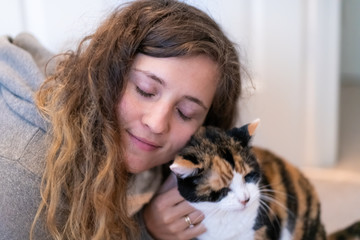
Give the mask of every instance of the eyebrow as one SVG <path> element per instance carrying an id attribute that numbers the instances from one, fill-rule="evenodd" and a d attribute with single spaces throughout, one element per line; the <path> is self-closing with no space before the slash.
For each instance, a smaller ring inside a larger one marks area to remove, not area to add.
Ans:
<path id="1" fill-rule="evenodd" d="M 186 94 L 185 98 L 199 105 L 206 110 L 208 110 L 208 106 L 207 108 L 204 103 L 200 100 L 197 98 L 191 96 L 187 96 Z"/>
<path id="2" fill-rule="evenodd" d="M 161 79 L 161 78 L 150 72 L 142 70 L 135 68 L 134 69 L 135 71 L 140 72 L 144 74 L 150 78 L 164 86 L 166 86 L 166 85 L 165 81 Z M 208 110 L 208 107 L 199 99 L 195 97 L 186 95 L 185 98 L 188 100 L 193 102 L 197 104 L 206 110 Z"/>
<path id="3" fill-rule="evenodd" d="M 160 78 L 154 74 L 150 72 L 134 68 L 135 71 L 140 72 L 144 74 L 150 78 L 156 81 L 161 84 L 161 85 L 166 86 L 165 81 L 164 81 Z"/>

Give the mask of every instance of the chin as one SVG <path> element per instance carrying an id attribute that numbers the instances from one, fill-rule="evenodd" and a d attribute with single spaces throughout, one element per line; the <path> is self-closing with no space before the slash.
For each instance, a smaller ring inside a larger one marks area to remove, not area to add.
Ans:
<path id="1" fill-rule="evenodd" d="M 144 164 L 136 164 L 137 161 L 135 159 L 133 160 L 127 160 L 126 163 L 126 168 L 129 173 L 136 174 L 140 173 L 148 169 L 149 168 L 144 167 Z M 127 162 L 130 161 L 130 164 Z"/>
<path id="2" fill-rule="evenodd" d="M 127 164 L 127 171 L 133 174 L 137 174 L 145 171 L 151 168 L 152 167 L 136 166 L 128 166 Z"/>
<path id="3" fill-rule="evenodd" d="M 137 169 L 131 168 L 127 168 L 127 171 L 132 174 L 137 174 L 141 172 L 143 171 Z"/>

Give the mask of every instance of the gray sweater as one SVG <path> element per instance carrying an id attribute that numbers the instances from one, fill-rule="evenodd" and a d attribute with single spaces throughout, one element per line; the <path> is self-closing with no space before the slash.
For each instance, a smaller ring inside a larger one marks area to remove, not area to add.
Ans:
<path id="1" fill-rule="evenodd" d="M 23 33 L 12 39 L 8 37 L 0 37 L 0 240 L 22 240 L 29 239 L 29 232 L 40 201 L 40 186 L 41 178 L 45 164 L 45 156 L 47 148 L 46 135 L 46 123 L 42 118 L 35 106 L 33 97 L 35 92 L 43 81 L 45 77 L 45 65 L 53 55 L 48 51 L 31 35 Z M 161 183 L 161 167 L 156 167 L 135 176 L 128 192 L 128 209 L 130 214 L 135 215 L 141 230 L 141 239 L 151 239 L 147 232 L 142 219 L 141 209 L 151 198 Z M 35 230 L 34 239 L 39 240 L 50 238 L 40 222 Z M 53 61 L 46 70 L 52 72 L 55 65 Z"/>
<path id="2" fill-rule="evenodd" d="M 39 189 L 42 171 L 44 167 L 44 157 L 46 149 L 45 138 L 46 124 L 39 114 L 34 104 L 33 95 L 44 79 L 44 65 L 52 54 L 42 47 L 36 39 L 27 34 L 20 34 L 14 39 L 4 36 L 0 38 L 0 240 L 6 240 L 29 239 L 29 231 L 40 200 Z M 37 229 L 34 239 L 46 239 L 44 231 Z"/>

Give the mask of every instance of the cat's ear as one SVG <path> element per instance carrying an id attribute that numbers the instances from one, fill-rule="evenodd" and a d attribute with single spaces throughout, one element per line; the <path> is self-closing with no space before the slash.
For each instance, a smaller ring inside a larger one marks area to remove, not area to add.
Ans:
<path id="1" fill-rule="evenodd" d="M 254 120 L 254 121 L 239 128 L 234 128 L 228 131 L 227 134 L 237 141 L 242 143 L 240 144 L 245 147 L 246 146 L 248 145 L 251 139 L 254 134 L 256 129 L 258 126 L 260 122 L 260 120 L 258 119 Z"/>
<path id="2" fill-rule="evenodd" d="M 199 166 L 188 160 L 180 156 L 177 156 L 174 161 L 170 166 L 170 168 L 175 175 L 181 178 L 185 178 L 191 176 L 193 176 L 197 174 L 199 170 Z"/>

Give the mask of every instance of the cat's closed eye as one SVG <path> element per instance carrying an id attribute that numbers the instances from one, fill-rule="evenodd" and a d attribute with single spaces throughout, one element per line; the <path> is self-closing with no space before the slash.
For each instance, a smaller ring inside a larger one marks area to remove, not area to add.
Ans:
<path id="1" fill-rule="evenodd" d="M 225 195 L 227 195 L 227 193 L 232 191 L 230 188 L 226 187 L 222 188 L 220 191 Z"/>
<path id="2" fill-rule="evenodd" d="M 222 198 L 227 196 L 230 191 L 231 193 L 231 189 L 227 187 L 225 187 L 221 189 L 214 195 L 218 195 L 216 197 L 217 201 L 221 200 Z"/>
<path id="3" fill-rule="evenodd" d="M 246 183 L 254 182 L 255 183 L 259 180 L 260 176 L 260 173 L 253 171 L 251 171 L 251 172 L 247 174 L 244 178 Z"/>

